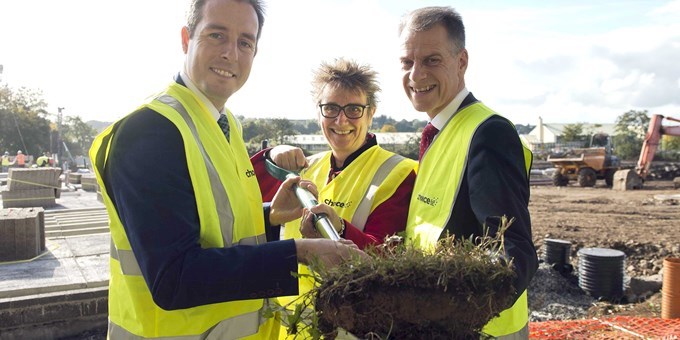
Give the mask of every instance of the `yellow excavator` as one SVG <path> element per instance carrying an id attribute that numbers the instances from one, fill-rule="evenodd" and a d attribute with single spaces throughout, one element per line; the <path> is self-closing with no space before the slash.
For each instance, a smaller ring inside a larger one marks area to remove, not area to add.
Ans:
<path id="1" fill-rule="evenodd" d="M 649 126 L 643 144 L 638 162 L 635 169 L 618 170 L 614 175 L 613 184 L 613 189 L 618 190 L 622 190 L 641 189 L 645 180 L 649 174 L 651 164 L 661 139 L 662 135 L 676 136 L 680 136 L 680 126 L 663 126 L 663 119 L 680 123 L 679 119 L 656 114 L 651 117 Z"/>

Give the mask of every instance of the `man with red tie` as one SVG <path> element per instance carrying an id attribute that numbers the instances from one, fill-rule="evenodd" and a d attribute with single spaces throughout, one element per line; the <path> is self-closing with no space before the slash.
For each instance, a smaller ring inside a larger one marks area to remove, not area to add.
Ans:
<path id="1" fill-rule="evenodd" d="M 526 289 L 538 266 L 538 260 L 532 239 L 529 211 L 529 172 L 533 155 L 521 141 L 512 123 L 494 112 L 473 96 L 465 86 L 464 76 L 468 63 L 468 53 L 465 47 L 465 29 L 460 15 L 450 7 L 428 7 L 416 10 L 406 15 L 400 25 L 400 58 L 403 74 L 403 87 L 415 110 L 428 113 L 430 121 L 423 132 L 420 163 L 410 204 L 406 230 L 406 242 L 422 248 L 432 247 L 442 237 L 448 235 L 465 238 L 482 236 L 488 229 L 492 235 L 498 230 L 502 215 L 515 220 L 504 234 L 505 256 L 512 260 L 517 276 L 513 283 L 517 292 L 512 306 L 490 321 L 482 331 L 489 335 L 504 339 L 528 339 L 528 311 Z"/>

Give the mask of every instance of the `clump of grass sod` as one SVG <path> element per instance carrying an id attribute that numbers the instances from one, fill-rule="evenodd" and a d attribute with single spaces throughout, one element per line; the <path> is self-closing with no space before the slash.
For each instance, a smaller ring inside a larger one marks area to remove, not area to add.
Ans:
<path id="1" fill-rule="evenodd" d="M 296 306 L 295 313 L 280 309 L 291 334 L 305 334 L 299 338 L 334 338 L 340 328 L 360 338 L 373 339 L 430 339 L 441 338 L 450 339 L 479 338 L 481 329 L 487 322 L 509 306 L 514 295 L 512 261 L 505 260 L 504 253 L 503 234 L 512 222 L 503 217 L 498 232 L 491 236 L 487 234 L 474 240 L 445 237 L 432 250 L 417 249 L 400 242 L 396 245 L 388 241 L 385 246 L 366 250 L 372 259 L 353 258 L 334 268 L 313 265 L 313 277 L 316 287 L 293 302 Z"/>

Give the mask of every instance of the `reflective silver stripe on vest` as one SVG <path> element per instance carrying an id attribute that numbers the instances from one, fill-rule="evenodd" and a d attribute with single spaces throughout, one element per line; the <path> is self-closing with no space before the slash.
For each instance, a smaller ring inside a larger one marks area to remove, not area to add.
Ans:
<path id="1" fill-rule="evenodd" d="M 220 321 L 219 323 L 202 334 L 186 336 L 159 337 L 155 339 L 174 340 L 174 339 L 181 340 L 226 340 L 237 339 L 257 333 L 261 325 L 265 323 L 268 319 L 262 316 L 261 310 L 257 310 L 249 313 L 236 316 Z M 108 338 L 117 340 L 150 339 L 133 334 L 122 327 L 116 324 L 109 319 L 108 328 Z M 263 309 L 269 307 L 269 302 L 266 298 L 263 305 Z"/>
<path id="2" fill-rule="evenodd" d="M 134 254 L 131 250 L 118 250 L 111 238 L 110 247 L 110 254 L 111 258 L 116 259 L 120 264 L 121 270 L 124 275 L 132 275 L 141 276 L 142 274 L 141 270 Z"/>
<path id="3" fill-rule="evenodd" d="M 382 183 L 391 172 L 401 161 L 405 159 L 403 156 L 395 154 L 386 160 L 379 168 L 375 174 L 362 200 L 356 210 L 351 221 L 356 228 L 363 231 L 368 217 L 370 214 L 373 201 L 375 194 Z"/>
<path id="4" fill-rule="evenodd" d="M 120 265 L 122 273 L 125 275 L 138 276 L 142 275 L 141 269 L 132 250 L 119 250 L 111 239 L 110 248 L 110 256 L 118 261 Z M 266 234 L 242 239 L 235 245 L 254 245 L 266 243 Z"/>
<path id="5" fill-rule="evenodd" d="M 233 214 L 228 197 L 213 163 L 204 148 L 201 141 L 197 130 L 189 114 L 180 102 L 171 96 L 167 95 L 163 95 L 156 99 L 170 106 L 176 110 L 184 120 L 191 132 L 204 159 L 209 178 L 211 184 L 211 188 L 215 201 L 221 230 L 225 247 L 231 247 L 233 236 L 233 225 L 234 219 Z"/>
<path id="6" fill-rule="evenodd" d="M 525 326 L 516 332 L 509 334 L 501 336 L 496 337 L 493 339 L 500 340 L 524 340 L 529 339 L 529 335 L 528 322 Z"/>
<path id="7" fill-rule="evenodd" d="M 198 133 L 194 124 L 185 108 L 174 98 L 168 95 L 164 95 L 156 99 L 161 102 L 170 106 L 176 110 L 184 120 L 188 126 L 193 136 L 204 159 L 216 205 L 221 230 L 225 247 L 231 247 L 235 245 L 253 245 L 266 243 L 266 235 L 263 234 L 241 239 L 236 243 L 232 243 L 233 235 L 233 224 L 234 220 L 232 210 L 226 193 L 215 168 L 198 137 Z M 112 239 L 110 252 L 111 257 L 119 261 L 121 269 L 124 275 L 142 275 L 141 270 L 134 254 L 131 250 L 118 250 Z"/>

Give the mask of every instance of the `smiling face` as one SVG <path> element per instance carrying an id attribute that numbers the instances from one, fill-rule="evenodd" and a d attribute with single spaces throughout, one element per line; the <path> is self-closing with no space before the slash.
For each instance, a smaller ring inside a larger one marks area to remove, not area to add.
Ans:
<path id="1" fill-rule="evenodd" d="M 256 50 L 258 27 L 258 17 L 253 7 L 247 2 L 232 0 L 207 0 L 202 10 L 202 18 L 191 35 L 186 26 L 182 30 L 182 44 L 183 50 L 186 55 L 185 66 L 185 72 L 207 98 L 214 104 L 217 109 L 221 110 L 229 97 L 243 86 L 249 76 Z"/>
<path id="2" fill-rule="evenodd" d="M 443 25 L 439 24 L 427 30 L 417 32 L 407 29 L 403 30 L 400 37 L 401 43 L 401 61 L 403 76 L 403 87 L 408 97 L 417 111 L 426 112 L 431 119 L 447 106 L 464 87 L 464 76 L 468 61 L 468 55 L 465 49 L 460 50 L 455 47 Z"/>
<path id="3" fill-rule="evenodd" d="M 348 119 L 343 111 L 335 118 L 327 118 L 323 117 L 317 107 L 317 114 L 321 128 L 326 139 L 330 145 L 336 161 L 336 165 L 342 167 L 347 157 L 351 154 L 356 151 L 364 144 L 368 130 L 372 123 L 372 118 L 375 111 L 375 107 L 369 107 L 364 110 L 363 116 L 357 119 Z M 319 104 L 336 104 L 342 107 L 349 104 L 367 105 L 367 96 L 363 93 L 354 91 L 330 85 L 324 88 L 319 98 Z"/>

